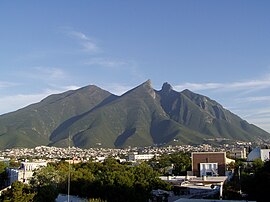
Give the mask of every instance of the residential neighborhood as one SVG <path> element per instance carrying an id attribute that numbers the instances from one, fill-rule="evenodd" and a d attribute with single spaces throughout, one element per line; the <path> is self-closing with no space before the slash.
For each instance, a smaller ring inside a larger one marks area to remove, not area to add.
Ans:
<path id="1" fill-rule="evenodd" d="M 144 162 L 149 162 L 150 167 L 155 162 L 160 165 L 163 157 L 182 153 L 189 154 L 191 165 L 190 170 L 186 170 L 185 175 L 179 176 L 172 174 L 177 165 L 171 164 L 171 166 L 164 167 L 160 177 L 159 178 L 172 186 L 172 191 L 164 197 L 165 191 L 152 191 L 152 201 L 163 199 L 163 201 L 176 201 L 182 198 L 190 199 L 199 198 L 215 198 L 222 199 L 226 198 L 226 185 L 237 176 L 240 178 L 240 166 L 235 168 L 236 162 L 242 161 L 242 169 L 249 167 L 256 160 L 269 161 L 269 149 L 262 149 L 258 147 L 251 149 L 251 143 L 237 142 L 233 145 L 224 145 L 216 147 L 207 144 L 195 146 L 187 145 L 180 146 L 132 148 L 120 149 L 93 148 L 89 149 L 84 149 L 72 147 L 70 148 L 59 148 L 55 147 L 39 146 L 35 148 L 7 149 L 0 152 L 1 156 L 0 161 L 6 165 L 7 180 L 1 184 L 4 191 L 11 187 L 12 183 L 19 181 L 26 184 L 29 184 L 35 172 L 51 163 L 57 163 L 62 161 L 66 162 L 70 165 L 91 162 L 101 163 L 110 158 L 116 159 L 120 163 L 127 163 L 131 166 L 137 166 Z M 17 162 L 18 167 L 8 167 L 11 162 Z M 248 149 L 252 152 L 247 153 Z"/>
<path id="2" fill-rule="evenodd" d="M 157 147 L 130 147 L 121 149 L 103 148 L 94 148 L 84 149 L 76 147 L 64 148 L 56 147 L 40 146 L 33 148 L 14 148 L 10 149 L 0 150 L 0 157 L 5 157 L 17 159 L 17 158 L 24 159 L 22 158 L 29 159 L 27 158 L 36 159 L 54 159 L 56 160 L 65 159 L 90 160 L 97 160 L 102 157 L 110 157 L 125 158 L 129 155 L 134 153 L 142 155 L 149 154 L 153 155 L 168 154 L 178 152 L 198 152 L 205 151 L 214 152 L 212 151 L 227 152 L 233 158 L 245 158 L 247 148 L 250 148 L 252 142 L 240 142 L 238 141 L 233 144 L 225 144 L 218 146 L 213 146 L 209 144 L 195 145 L 181 145 L 177 146 Z M 236 157 L 236 152 L 244 153 L 239 156 L 239 153 Z"/>

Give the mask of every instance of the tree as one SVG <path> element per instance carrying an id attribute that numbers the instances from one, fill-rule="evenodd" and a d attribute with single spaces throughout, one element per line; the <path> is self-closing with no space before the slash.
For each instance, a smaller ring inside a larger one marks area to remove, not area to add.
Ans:
<path id="1" fill-rule="evenodd" d="M 226 199 L 243 199 L 241 194 L 239 191 L 241 187 L 242 194 L 243 193 L 247 194 L 247 198 L 248 200 L 252 200 L 260 202 L 268 201 L 269 196 L 268 191 L 268 190 L 270 186 L 270 161 L 268 161 L 264 163 L 259 159 L 260 160 L 255 160 L 253 163 L 246 166 L 241 162 L 236 162 L 236 169 L 240 169 L 241 167 L 241 172 L 235 172 L 235 174 L 233 178 L 230 182 L 226 183 L 224 187 L 224 194 L 226 197 Z M 239 178 L 239 173 L 241 173 L 241 178 Z"/>
<path id="2" fill-rule="evenodd" d="M 243 191 L 248 194 L 248 199 L 250 200 L 262 201 L 267 201 L 267 200 L 269 197 L 270 177 L 270 161 L 266 161 L 262 167 L 255 170 L 255 174 L 249 176 L 241 183 L 246 186 L 243 187 Z M 260 167 L 260 162 L 259 165 Z"/>
<path id="3" fill-rule="evenodd" d="M 181 152 L 179 153 L 175 153 L 171 155 L 171 161 L 174 165 L 173 174 L 176 175 L 186 175 L 186 171 L 189 170 L 191 170 L 191 160 L 190 155 L 186 153 Z"/>
<path id="4" fill-rule="evenodd" d="M 36 193 L 31 190 L 30 186 L 27 185 L 22 183 L 23 182 L 15 181 L 11 186 L 11 188 L 6 191 L 2 194 L 3 196 L 2 195 L 3 202 L 33 202 L 35 197 Z"/>
<path id="5" fill-rule="evenodd" d="M 255 159 L 252 163 L 253 172 L 257 172 L 261 169 L 263 168 L 264 164 L 264 162 L 259 158 L 257 159 Z"/>
<path id="6" fill-rule="evenodd" d="M 152 159 L 147 163 L 154 169 L 163 175 L 170 174 L 168 173 L 168 169 L 169 167 L 173 167 L 172 169 L 172 173 L 175 175 L 186 175 L 186 171 L 189 170 L 191 170 L 191 161 L 190 154 L 181 152 L 177 153 L 169 154 L 164 154 L 159 157 L 158 160 L 154 159 Z"/>
<path id="7" fill-rule="evenodd" d="M 6 171 L 7 165 L 5 162 L 0 161 L 0 188 L 4 187 L 5 185 L 5 183 L 7 179 L 7 175 Z"/>
<path id="8" fill-rule="evenodd" d="M 155 171 L 147 164 L 143 163 L 138 166 L 134 167 L 127 165 L 123 165 L 114 159 L 110 158 L 103 163 L 85 162 L 87 163 L 79 163 L 75 165 L 69 165 L 63 162 L 48 164 L 48 166 L 38 170 L 34 173 L 32 180 L 30 181 L 32 188 L 36 193 L 34 201 L 54 201 L 58 193 L 66 193 L 67 189 L 67 178 L 69 171 L 71 176 L 70 183 L 70 194 L 86 198 L 103 200 L 110 202 L 125 202 L 148 201 L 149 196 L 152 189 L 168 189 L 171 187 L 166 183 L 158 178 L 159 173 Z"/>
<path id="9" fill-rule="evenodd" d="M 12 159 L 11 159 L 9 163 L 9 168 L 19 168 L 21 164 L 22 163 L 16 160 Z"/>
<path id="10" fill-rule="evenodd" d="M 31 178 L 30 183 L 32 186 L 33 190 L 37 193 L 35 196 L 35 201 L 43 202 L 48 202 L 52 201 L 53 202 L 57 196 L 59 191 L 58 186 L 59 185 L 61 181 L 61 177 L 59 172 L 51 165 L 47 165 L 49 166 L 40 169 L 36 171 L 33 175 L 32 180 Z"/>
<path id="11" fill-rule="evenodd" d="M 5 162 L 1 161 L 0 162 L 0 174 L 4 173 L 7 166 L 7 164 Z"/>
<path id="12" fill-rule="evenodd" d="M 135 170 L 133 170 L 135 177 L 135 183 L 134 187 L 137 194 L 141 197 L 141 201 L 147 201 L 147 200 L 150 196 L 150 192 L 154 189 L 163 189 L 167 190 L 171 189 L 170 185 L 163 181 L 158 177 L 159 175 L 159 173 L 153 170 L 151 167 L 144 163 L 140 164 L 140 165 L 133 168 Z"/>

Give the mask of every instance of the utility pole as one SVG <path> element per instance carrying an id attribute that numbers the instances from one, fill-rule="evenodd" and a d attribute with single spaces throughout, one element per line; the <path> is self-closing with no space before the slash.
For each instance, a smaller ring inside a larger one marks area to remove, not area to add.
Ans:
<path id="1" fill-rule="evenodd" d="M 69 131 L 68 142 L 68 152 L 69 156 L 68 161 L 69 165 L 68 169 L 69 167 L 68 174 L 68 189 L 67 202 L 70 202 L 70 133 Z"/>
<path id="2" fill-rule="evenodd" d="M 240 196 L 242 194 L 241 189 L 241 166 L 239 164 L 238 172 L 239 180 L 240 192 L 239 190 Z"/>

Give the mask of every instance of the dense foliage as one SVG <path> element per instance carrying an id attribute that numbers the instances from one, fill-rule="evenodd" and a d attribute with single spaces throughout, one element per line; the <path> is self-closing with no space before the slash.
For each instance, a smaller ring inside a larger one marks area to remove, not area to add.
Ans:
<path id="1" fill-rule="evenodd" d="M 164 154 L 162 155 L 157 159 L 152 159 L 147 163 L 152 166 L 154 170 L 158 171 L 160 174 L 165 175 L 171 174 L 176 175 L 186 175 L 188 170 L 191 170 L 191 161 L 190 154 L 188 153 L 179 152 L 179 153 L 168 154 Z"/>
<path id="2" fill-rule="evenodd" d="M 270 161 L 268 161 L 263 164 L 259 161 L 258 160 L 255 164 L 253 172 L 250 173 L 243 176 L 242 179 L 241 183 L 242 189 L 244 192 L 248 194 L 248 199 L 251 200 L 255 200 L 259 202 L 262 202 L 270 200 L 269 199 L 270 175 Z"/>
<path id="3" fill-rule="evenodd" d="M 68 176 L 70 173 L 70 194 L 82 197 L 95 199 L 100 201 L 115 202 L 123 202 L 148 201 L 152 189 L 170 189 L 169 185 L 158 178 L 158 173 L 149 166 L 143 163 L 135 167 L 121 164 L 114 159 L 109 158 L 103 163 L 98 163 L 90 162 L 71 165 L 65 162 L 53 163 L 50 164 L 46 167 L 36 171 L 30 183 L 31 187 L 20 187 L 20 191 L 19 195 L 30 195 L 30 201 L 47 202 L 54 201 L 58 194 L 59 193 L 67 194 L 68 186 Z M 3 200 L 7 201 L 12 194 L 18 195 L 17 190 L 13 188 L 5 194 Z"/>
<path id="4" fill-rule="evenodd" d="M 233 178 L 230 182 L 225 185 L 225 190 L 224 192 L 226 199 L 246 199 L 261 202 L 268 201 L 269 195 L 268 190 L 270 186 L 270 161 L 263 162 L 261 159 L 257 159 L 253 162 L 247 164 L 240 161 L 237 161 L 234 167 L 235 169 L 235 174 Z"/>
<path id="5" fill-rule="evenodd" d="M 1 197 L 0 201 L 7 202 L 33 202 L 36 194 L 31 188 L 30 186 L 22 183 L 22 182 L 17 181 L 13 183 L 10 189 L 7 190 Z"/>
<path id="6" fill-rule="evenodd" d="M 8 165 L 4 162 L 0 161 L 0 189 L 2 189 L 4 187 L 5 183 L 5 182 L 7 178 L 6 170 L 5 170 L 7 166 Z"/>

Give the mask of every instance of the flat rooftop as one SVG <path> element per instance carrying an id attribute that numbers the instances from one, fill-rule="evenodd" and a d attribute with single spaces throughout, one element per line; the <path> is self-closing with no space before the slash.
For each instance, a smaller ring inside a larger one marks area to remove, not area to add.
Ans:
<path id="1" fill-rule="evenodd" d="M 189 182 L 194 183 L 202 183 L 206 184 L 213 183 L 218 183 L 225 182 L 227 178 L 227 176 L 218 176 L 216 177 L 200 177 L 194 178 L 189 180 Z"/>

